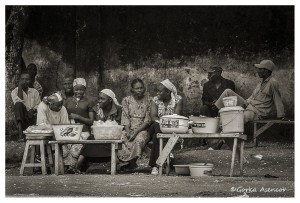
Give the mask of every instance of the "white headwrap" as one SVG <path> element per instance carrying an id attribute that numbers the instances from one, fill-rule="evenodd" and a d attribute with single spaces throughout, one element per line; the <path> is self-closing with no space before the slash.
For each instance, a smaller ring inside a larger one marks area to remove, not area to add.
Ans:
<path id="1" fill-rule="evenodd" d="M 53 93 L 53 94 L 43 99 L 44 103 L 50 104 L 58 102 L 61 102 L 62 100 L 62 98 L 60 94 L 58 93 Z"/>
<path id="2" fill-rule="evenodd" d="M 76 78 L 73 82 L 73 87 L 77 85 L 82 85 L 86 87 L 86 82 L 84 78 Z"/>
<path id="3" fill-rule="evenodd" d="M 165 86 L 167 89 L 171 91 L 171 101 L 174 108 L 175 105 L 175 98 L 177 95 L 177 90 L 175 86 L 174 87 L 173 83 L 171 83 L 169 79 L 167 79 L 161 82 L 161 84 Z"/>
<path id="4" fill-rule="evenodd" d="M 104 89 L 100 92 L 105 94 L 110 97 L 111 97 L 116 105 L 121 106 L 117 100 L 115 96 L 115 93 L 109 89 Z"/>

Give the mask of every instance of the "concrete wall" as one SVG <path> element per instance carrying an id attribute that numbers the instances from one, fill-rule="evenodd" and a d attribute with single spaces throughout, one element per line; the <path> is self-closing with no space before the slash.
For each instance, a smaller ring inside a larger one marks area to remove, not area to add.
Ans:
<path id="1" fill-rule="evenodd" d="M 170 79 L 178 89 L 179 94 L 183 96 L 185 104 L 184 109 L 185 115 L 198 115 L 201 102 L 203 83 L 208 79 L 205 71 L 209 66 L 217 64 L 223 67 L 223 76 L 234 81 L 236 85 L 237 93 L 245 97 L 249 96 L 259 81 L 253 64 L 258 63 L 263 59 L 272 59 L 278 67 L 273 74 L 280 84 L 282 97 L 289 117 L 294 117 L 294 61 L 293 38 L 293 7 L 286 8 L 268 7 L 245 7 L 241 8 L 231 7 L 175 7 L 146 8 L 120 7 L 33 7 L 25 35 L 25 41 L 23 49 L 23 57 L 26 64 L 35 63 L 38 67 L 38 81 L 42 84 L 45 94 L 62 88 L 62 80 L 66 71 L 79 77 L 84 77 L 87 81 L 87 96 L 97 97 L 97 93 L 104 88 L 110 88 L 115 92 L 119 101 L 129 94 L 131 80 L 138 77 L 144 80 L 148 91 L 153 97 L 156 93 L 155 85 L 166 78 Z M 6 126 L 11 125 L 11 119 L 6 119 Z M 217 15 L 207 15 L 212 12 Z"/>

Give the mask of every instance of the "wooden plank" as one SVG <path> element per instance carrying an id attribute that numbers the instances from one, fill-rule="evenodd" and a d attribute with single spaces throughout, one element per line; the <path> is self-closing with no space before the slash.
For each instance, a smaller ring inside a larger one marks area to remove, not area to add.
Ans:
<path id="1" fill-rule="evenodd" d="M 281 124 L 294 124 L 294 121 L 289 121 L 275 120 L 256 120 L 252 122 L 255 123 L 267 123 L 271 122 Z"/>
<path id="2" fill-rule="evenodd" d="M 42 167 L 42 163 L 27 163 L 26 162 L 25 167 Z"/>
<path id="3" fill-rule="evenodd" d="M 115 175 L 116 173 L 116 146 L 113 142 L 111 145 L 111 175 Z"/>
<path id="4" fill-rule="evenodd" d="M 234 141 L 232 154 L 232 158 L 230 172 L 230 177 L 232 177 L 233 176 L 234 166 L 235 159 L 237 146 L 237 138 L 234 138 Z"/>
<path id="5" fill-rule="evenodd" d="M 40 151 L 41 161 L 42 167 L 41 165 L 42 169 L 42 174 L 45 175 L 47 174 L 46 168 L 46 164 L 45 151 L 45 144 L 44 140 L 41 140 L 40 143 Z"/>
<path id="6" fill-rule="evenodd" d="M 240 144 L 240 176 L 243 176 L 243 169 L 244 155 L 244 141 L 242 140 Z"/>
<path id="7" fill-rule="evenodd" d="M 210 133 L 196 134 L 192 133 L 194 134 L 176 134 L 181 138 L 205 138 L 209 139 L 210 138 L 212 139 L 217 138 L 221 139 L 226 138 L 234 138 L 243 139 L 247 138 L 247 136 L 241 133 Z M 169 138 L 173 136 L 173 134 L 168 134 L 158 133 L 157 136 L 157 138 Z"/>
<path id="8" fill-rule="evenodd" d="M 55 161 L 54 159 L 55 163 L 55 175 L 59 175 L 59 147 L 57 143 L 55 145 Z"/>
<path id="9" fill-rule="evenodd" d="M 166 145 L 162 151 L 162 152 L 158 158 L 156 162 L 160 167 L 162 167 L 165 161 L 169 155 L 169 154 L 175 145 L 178 139 L 179 139 L 179 135 L 177 134 L 173 134 L 173 135 L 168 141 Z"/>
<path id="10" fill-rule="evenodd" d="M 159 138 L 159 154 L 162 154 L 163 148 L 163 138 Z M 162 176 L 163 172 L 163 167 L 161 167 L 163 166 L 159 167 L 159 176 Z"/>
<path id="11" fill-rule="evenodd" d="M 29 143 L 27 140 L 24 152 L 21 166 L 20 171 L 20 175 L 23 175 L 24 171 L 25 163 L 26 165 L 27 158 L 29 147 Z"/>
<path id="12" fill-rule="evenodd" d="M 124 141 L 120 140 L 71 140 L 67 141 L 65 140 L 62 140 L 58 141 L 49 141 L 49 144 L 58 144 L 56 143 L 61 144 L 97 144 L 110 143 L 108 144 L 113 143 L 121 143 Z"/>
<path id="13" fill-rule="evenodd" d="M 272 122 L 270 122 L 266 124 L 260 128 L 255 132 L 254 137 L 257 137 L 266 130 L 271 127 L 274 123 Z"/>

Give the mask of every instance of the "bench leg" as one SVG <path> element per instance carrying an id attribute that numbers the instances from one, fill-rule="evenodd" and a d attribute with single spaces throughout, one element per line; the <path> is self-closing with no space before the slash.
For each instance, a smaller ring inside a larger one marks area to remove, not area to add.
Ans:
<path id="1" fill-rule="evenodd" d="M 163 148 L 163 138 L 160 138 L 159 141 L 159 156 L 162 152 Z M 159 167 L 159 176 L 162 176 L 163 172 L 163 165 Z"/>
<path id="2" fill-rule="evenodd" d="M 45 175 L 47 174 L 46 167 L 45 151 L 45 142 L 43 139 L 40 143 L 40 150 L 41 158 L 42 170 L 42 174 Z"/>
<path id="3" fill-rule="evenodd" d="M 58 147 L 59 151 L 58 149 L 59 154 L 58 152 L 59 156 L 59 164 L 60 174 L 64 174 L 64 164 L 63 155 L 62 144 L 58 144 Z"/>
<path id="4" fill-rule="evenodd" d="M 49 164 L 50 166 L 51 173 L 55 172 L 54 171 L 53 164 L 53 157 L 51 147 L 51 145 L 47 144 L 46 145 L 47 151 Z"/>
<path id="5" fill-rule="evenodd" d="M 257 123 L 254 123 L 254 127 L 253 136 L 254 146 L 257 147 L 258 146 L 256 133 L 257 129 Z"/>
<path id="6" fill-rule="evenodd" d="M 30 163 L 34 163 L 35 161 L 36 150 L 36 146 L 35 145 L 31 145 L 30 149 L 31 147 L 30 161 Z M 30 171 L 32 175 L 34 171 L 34 167 L 33 166 L 31 170 Z M 31 142 L 30 140 L 29 142 Z"/>
<path id="7" fill-rule="evenodd" d="M 243 168 L 244 154 L 244 140 L 241 140 L 240 149 L 240 176 L 243 176 Z"/>
<path id="8" fill-rule="evenodd" d="M 116 147 L 115 143 L 111 143 L 111 175 L 115 175 L 116 173 Z"/>
<path id="9" fill-rule="evenodd" d="M 28 154 L 29 146 L 28 140 L 26 143 L 24 152 L 21 166 L 20 171 L 20 175 L 23 175 L 26 162 Z"/>
<path id="10" fill-rule="evenodd" d="M 55 144 L 55 165 L 54 163 L 55 167 L 55 175 L 59 175 L 59 148 L 58 144 Z"/>
<path id="11" fill-rule="evenodd" d="M 234 138 L 234 143 L 233 147 L 232 158 L 230 172 L 230 177 L 234 176 L 233 175 L 234 165 L 236 153 L 237 145 L 237 138 Z"/>
<path id="12" fill-rule="evenodd" d="M 170 153 L 167 158 L 167 163 L 166 172 L 167 177 L 168 176 L 170 172 Z"/>

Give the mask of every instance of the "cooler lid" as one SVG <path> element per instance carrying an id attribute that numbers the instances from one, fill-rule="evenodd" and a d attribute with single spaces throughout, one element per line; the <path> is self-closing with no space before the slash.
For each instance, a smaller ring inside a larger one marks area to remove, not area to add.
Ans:
<path id="1" fill-rule="evenodd" d="M 188 120 L 188 118 L 183 116 L 181 116 L 177 114 L 173 114 L 171 115 L 167 115 L 160 117 L 163 118 L 167 118 L 180 119 Z"/>
<path id="2" fill-rule="evenodd" d="M 219 113 L 223 112 L 234 111 L 245 111 L 243 110 L 245 109 L 240 106 L 233 106 L 229 107 L 224 107 L 219 110 Z"/>

